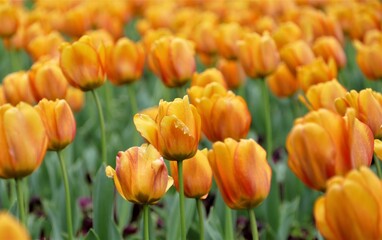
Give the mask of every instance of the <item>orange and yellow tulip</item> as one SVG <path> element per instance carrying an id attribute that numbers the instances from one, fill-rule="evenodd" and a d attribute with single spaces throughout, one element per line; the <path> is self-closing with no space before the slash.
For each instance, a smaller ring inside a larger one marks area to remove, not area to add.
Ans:
<path id="1" fill-rule="evenodd" d="M 232 22 L 234 23 L 224 23 L 220 25 L 216 28 L 215 35 L 215 39 L 217 50 L 217 51 L 221 57 L 228 59 L 235 59 L 237 58 L 238 50 L 237 41 L 241 39 L 244 33 L 244 31 L 240 25 L 236 23 Z"/>
<path id="2" fill-rule="evenodd" d="M 220 58 L 217 63 L 217 68 L 223 75 L 226 83 L 229 89 L 235 89 L 239 87 L 244 84 L 246 80 L 246 76 L 243 68 L 239 61 L 235 60 L 230 60 L 222 58 Z"/>
<path id="3" fill-rule="evenodd" d="M 355 43 L 355 47 L 357 51 L 356 60 L 359 67 L 363 74 L 370 80 L 377 80 L 381 78 L 382 78 L 382 43 L 374 43 L 369 45 L 365 45 L 357 41 Z"/>
<path id="4" fill-rule="evenodd" d="M 168 174 L 167 168 L 162 157 L 153 145 L 144 144 L 139 147 L 132 147 L 125 151 L 119 151 L 116 160 L 116 167 L 115 171 L 112 167 L 108 166 L 105 171 L 107 176 L 114 179 L 115 186 L 120 195 L 126 200 L 139 204 L 156 204 L 173 184 L 173 179 Z"/>
<path id="5" fill-rule="evenodd" d="M 208 161 L 207 154 L 208 152 L 206 148 L 202 150 L 198 150 L 194 157 L 183 161 L 183 171 L 184 195 L 189 198 L 196 198 L 205 199 L 209 193 L 212 183 L 212 171 Z M 174 180 L 174 184 L 177 190 L 179 190 L 177 162 L 171 160 L 170 165 L 171 173 Z"/>
<path id="6" fill-rule="evenodd" d="M 204 87 L 208 85 L 209 83 L 216 82 L 220 84 L 225 87 L 227 87 L 227 85 L 224 79 L 224 77 L 223 75 L 218 69 L 214 68 L 211 68 L 207 69 L 201 73 L 194 73 L 191 84 L 191 86 L 197 86 Z"/>
<path id="7" fill-rule="evenodd" d="M 332 240 L 380 239 L 382 238 L 382 182 L 368 167 L 362 167 L 358 170 L 353 170 L 344 177 L 335 177 L 329 180 L 327 184 L 327 190 L 325 195 L 316 200 L 314 207 L 314 214 L 316 225 L 318 229 L 325 239 Z"/>
<path id="8" fill-rule="evenodd" d="M 33 95 L 32 90 L 29 83 L 28 77 L 28 73 L 24 71 L 19 71 L 7 75 L 3 80 L 3 89 L 5 98 L 7 102 L 15 106 L 16 105 L 21 102 L 25 102 L 30 104 L 34 104 L 36 101 Z"/>
<path id="9" fill-rule="evenodd" d="M 267 77 L 267 83 L 270 90 L 275 96 L 280 97 L 288 97 L 293 95 L 300 88 L 299 83 L 296 76 L 292 73 L 286 65 L 285 63 L 281 63 L 275 71 L 275 72 Z"/>
<path id="10" fill-rule="evenodd" d="M 15 240 L 29 240 L 31 239 L 26 228 L 16 219 L 9 213 L 5 211 L 1 211 L 3 212 L 0 212 L 0 239 Z"/>
<path id="11" fill-rule="evenodd" d="M 39 114 L 44 124 L 47 135 L 49 140 L 48 145 L 48 150 L 56 151 L 64 149 L 65 147 L 73 141 L 76 134 L 76 122 L 71 109 L 69 105 L 66 101 L 62 99 L 60 100 L 50 101 L 46 99 L 42 99 L 35 107 Z"/>
<path id="12" fill-rule="evenodd" d="M 71 108 L 73 112 L 79 112 L 83 107 L 85 103 L 85 96 L 84 92 L 79 89 L 69 86 L 67 90 L 67 91 L 66 95 L 64 99 L 67 101 Z"/>
<path id="13" fill-rule="evenodd" d="M 217 51 L 217 47 L 216 40 L 214 36 L 214 32 L 216 28 L 217 24 L 215 21 L 203 21 L 201 22 L 195 26 L 195 28 L 194 32 L 190 37 L 195 43 L 195 45 L 196 51 L 207 55 L 212 55 L 216 53 Z"/>
<path id="14" fill-rule="evenodd" d="M 187 95 L 183 99 L 177 98 L 173 102 L 160 101 L 158 111 L 158 115 L 154 121 L 150 116 L 138 113 L 134 117 L 134 123 L 138 131 L 146 140 L 157 148 L 161 155 L 168 160 L 172 160 L 181 161 L 193 157 L 197 150 L 201 135 L 201 123 L 200 116 L 194 106 L 190 104 Z"/>
<path id="15" fill-rule="evenodd" d="M 266 159 L 266 151 L 252 139 L 241 139 L 239 142 L 228 137 L 224 142 L 219 141 L 214 143 L 212 149 L 208 153 L 208 159 L 212 169 L 213 174 L 219 189 L 227 206 L 233 209 L 250 209 L 257 206 L 267 197 L 270 190 L 272 171 Z"/>
<path id="16" fill-rule="evenodd" d="M 297 40 L 299 41 L 292 42 L 286 45 L 280 50 L 280 54 L 281 60 L 285 62 L 285 63 L 292 72 L 296 74 L 298 67 L 311 63 L 314 59 L 314 54 L 312 50 L 308 44 L 305 41 L 301 40 Z"/>
<path id="17" fill-rule="evenodd" d="M 282 49 L 282 47 L 288 44 L 296 41 L 302 39 L 303 35 L 301 29 L 294 22 L 288 21 L 289 22 L 281 23 L 279 26 L 272 34 L 272 38 L 273 38 L 278 48 L 278 49 Z"/>
<path id="18" fill-rule="evenodd" d="M 344 118 L 337 114 L 325 109 L 310 112 L 305 116 L 296 120 L 294 126 L 288 135 L 286 143 L 287 150 L 289 154 L 288 164 L 290 168 L 302 182 L 311 188 L 322 191 L 326 189 L 326 181 L 332 177 L 338 175 L 344 175 L 351 170 L 363 166 L 370 166 L 373 155 L 374 143 L 373 134 L 368 126 L 355 118 L 355 114 L 353 110 L 348 111 Z"/>
<path id="19" fill-rule="evenodd" d="M 43 123 L 37 111 L 33 107 L 28 104 L 21 102 L 16 107 L 6 104 L 0 106 L 0 134 L 1 149 L 0 162 L 0 178 L 8 179 L 11 178 L 21 178 L 30 174 L 39 167 L 46 153 L 48 141 Z"/>
<path id="20" fill-rule="evenodd" d="M 15 34 L 17 30 L 19 25 L 19 21 L 18 12 L 16 7 L 11 5 L 11 4 L 2 3 L 1 5 L 0 3 L 0 20 L 1 24 L 0 29 L 0 37 L 3 38 L 8 38 Z"/>
<path id="21" fill-rule="evenodd" d="M 374 151 L 375 155 L 379 158 L 378 159 L 382 161 L 382 141 L 379 139 L 375 139 L 374 142 Z"/>
<path id="22" fill-rule="evenodd" d="M 324 37 L 321 37 L 317 39 L 314 43 L 312 48 L 314 53 L 315 53 L 316 57 L 322 57 L 327 63 L 329 62 L 331 58 L 335 60 L 336 65 L 339 69 L 345 67 L 347 59 L 346 60 L 346 55 L 341 45 L 336 38 L 327 36 Z"/>
<path id="23" fill-rule="evenodd" d="M 93 12 L 91 11 L 90 10 L 88 6 L 84 4 L 79 4 L 79 5 L 70 9 L 64 14 L 63 15 L 63 19 L 62 23 L 63 23 L 60 30 L 66 34 L 70 36 L 77 37 L 81 37 L 87 30 L 91 29 L 92 20 L 93 16 Z"/>
<path id="24" fill-rule="evenodd" d="M 37 36 L 27 43 L 26 49 L 28 53 L 32 58 L 35 62 L 36 61 L 42 57 L 46 56 L 51 57 L 58 57 L 59 55 L 59 48 L 64 41 L 64 38 L 57 32 L 55 31 L 51 32 L 52 33 Z"/>

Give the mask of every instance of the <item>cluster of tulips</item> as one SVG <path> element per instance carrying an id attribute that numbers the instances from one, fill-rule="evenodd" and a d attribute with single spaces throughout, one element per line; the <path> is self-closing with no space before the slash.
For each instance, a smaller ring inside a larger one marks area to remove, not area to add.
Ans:
<path id="1" fill-rule="evenodd" d="M 264 201 L 277 183 L 274 179 L 276 164 L 271 157 L 276 149 L 272 138 L 278 134 L 273 122 L 271 99 L 281 101 L 288 98 L 296 109 L 300 102 L 306 106 L 306 110 L 297 109 L 294 114 L 295 119 L 285 141 L 289 169 L 308 187 L 321 193 L 314 205 L 313 213 L 316 226 L 320 234 L 327 239 L 382 239 L 382 172 L 378 158 L 382 158 L 382 94 L 370 88 L 352 89 L 352 79 L 343 74 L 353 61 L 369 82 L 382 79 L 382 4 L 377 0 L 349 1 L 331 0 L 246 0 L 234 1 L 168 0 L 164 1 L 148 0 L 68 0 L 62 1 L 36 0 L 27 9 L 28 2 L 8 0 L 0 3 L 0 35 L 9 57 L 10 69 L 0 85 L 0 179 L 15 179 L 17 195 L 19 222 L 6 212 L 0 214 L 0 239 L 30 239 L 27 229 L 23 179 L 39 168 L 48 150 L 56 152 L 60 163 L 65 192 L 67 229 L 65 235 L 69 240 L 79 236 L 73 229 L 71 194 L 65 162 L 62 152 L 74 140 L 76 133 L 76 114 L 84 109 L 86 91 L 91 93 L 98 111 L 100 136 L 99 158 L 102 162 L 99 168 L 103 175 L 113 179 L 116 190 L 126 200 L 143 207 L 143 239 L 150 239 L 150 207 L 160 201 L 174 184 L 179 198 L 180 239 L 187 239 L 187 225 L 185 217 L 185 197 L 195 199 L 198 211 L 200 240 L 205 238 L 205 211 L 203 203 L 215 182 L 214 194 L 220 194 L 225 202 L 224 239 L 237 239 L 233 225 L 232 210 L 247 210 L 252 239 L 260 239 L 254 209 Z M 114 163 L 108 161 L 108 143 L 102 102 L 96 90 L 109 81 L 116 89 L 128 84 L 132 119 L 136 130 L 143 138 L 132 147 L 118 152 Z M 157 105 L 143 110 L 137 104 L 133 83 L 143 81 L 149 74 L 154 74 L 165 88 L 157 88 L 163 98 Z M 258 120 L 264 121 L 262 141 L 248 137 L 254 122 Z M 253 103 L 247 101 L 254 81 L 260 86 L 261 101 Z M 24 70 L 20 63 L 20 52 L 26 53 L 31 63 Z M 350 60 L 346 45 L 356 49 L 356 58 Z M 128 38 L 124 30 L 134 28 L 136 34 Z M 170 96 L 172 89 L 177 89 L 177 99 Z M 91 234 L 97 237 L 99 223 Z M 114 221 L 111 217 L 101 221 Z"/>

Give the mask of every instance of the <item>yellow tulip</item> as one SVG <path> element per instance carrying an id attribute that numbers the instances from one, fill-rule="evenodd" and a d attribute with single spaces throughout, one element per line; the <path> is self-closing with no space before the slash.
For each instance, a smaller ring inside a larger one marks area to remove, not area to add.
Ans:
<path id="1" fill-rule="evenodd" d="M 281 23 L 279 26 L 272 34 L 272 38 L 273 38 L 278 48 L 278 49 L 282 49 L 282 47 L 289 43 L 302 39 L 302 32 L 298 25 L 297 26 L 294 22 L 288 21 L 289 22 Z"/>
<path id="2" fill-rule="evenodd" d="M 306 42 L 302 40 L 297 40 L 299 41 L 292 42 L 286 45 L 280 50 L 280 54 L 281 60 L 285 62 L 285 63 L 292 72 L 296 74 L 298 67 L 311 63 L 314 59 L 314 54 L 310 47 Z"/>
<path id="3" fill-rule="evenodd" d="M 5 98 L 7 102 L 15 106 L 16 105 L 21 102 L 25 102 L 30 104 L 34 104 L 36 101 L 33 95 L 33 92 L 28 79 L 28 73 L 24 71 L 19 71 L 7 75 L 3 80 L 3 89 Z"/>
<path id="4" fill-rule="evenodd" d="M 26 228 L 15 218 L 10 214 L 7 212 L 4 211 L 0 212 L 0 239 L 9 240 L 29 240 L 31 239 Z"/>
<path id="5" fill-rule="evenodd" d="M 73 112 L 79 112 L 83 107 L 85 103 L 85 94 L 79 89 L 69 86 L 67 92 L 67 93 L 64 99 L 67 101 L 71 108 Z"/>
<path id="6" fill-rule="evenodd" d="M 210 83 L 212 82 L 216 82 L 220 84 L 225 87 L 227 87 L 224 78 L 223 74 L 217 69 L 215 68 L 210 68 L 208 69 L 207 69 L 201 73 L 194 73 L 193 77 L 192 78 L 191 86 L 197 86 L 204 87 Z"/>
<path id="7" fill-rule="evenodd" d="M 239 87 L 244 84 L 246 80 L 246 76 L 243 68 L 239 61 L 235 60 L 229 60 L 222 58 L 220 58 L 217 63 L 217 67 L 219 71 L 220 70 L 224 77 L 226 83 L 229 89 L 235 89 Z"/>
<path id="8" fill-rule="evenodd" d="M 275 96 L 280 97 L 288 97 L 294 94 L 299 88 L 299 83 L 296 76 L 289 69 L 286 65 L 285 63 L 281 63 L 275 71 L 275 72 L 267 77 L 267 83 L 270 90 Z"/>
<path id="9" fill-rule="evenodd" d="M 3 3 L 4 4 L 0 4 L 0 22 L 2 23 L 0 27 L 0 37 L 3 38 L 8 38 L 15 34 L 18 28 L 19 24 L 19 19 L 17 9 L 16 7 L 9 4 Z"/>
<path id="10" fill-rule="evenodd" d="M 335 60 L 336 65 L 339 69 L 345 67 L 347 61 L 345 52 L 339 41 L 336 38 L 328 36 L 324 36 L 317 39 L 314 43 L 312 48 L 314 53 L 315 53 L 316 57 L 322 57 L 328 63 L 331 58 Z"/>

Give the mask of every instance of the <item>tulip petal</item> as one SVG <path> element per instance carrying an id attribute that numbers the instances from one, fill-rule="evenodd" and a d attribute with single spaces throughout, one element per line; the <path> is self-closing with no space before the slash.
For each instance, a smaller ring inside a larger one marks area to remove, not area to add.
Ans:
<path id="1" fill-rule="evenodd" d="M 158 148 L 158 128 L 155 121 L 149 116 L 144 114 L 138 114 L 140 113 L 136 114 L 135 115 L 133 120 L 137 130 L 142 136 L 144 138 L 150 143 L 153 145 Z"/>

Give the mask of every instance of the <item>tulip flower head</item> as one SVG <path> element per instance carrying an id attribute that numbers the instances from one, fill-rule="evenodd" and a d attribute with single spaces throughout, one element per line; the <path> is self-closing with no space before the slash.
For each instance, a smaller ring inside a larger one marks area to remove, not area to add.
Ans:
<path id="1" fill-rule="evenodd" d="M 220 84 L 225 87 L 227 85 L 224 79 L 224 77 L 223 75 L 218 69 L 214 68 L 210 68 L 200 73 L 194 73 L 191 84 L 191 86 L 198 86 L 203 87 L 207 85 L 212 82 L 216 82 Z"/>
<path id="2" fill-rule="evenodd" d="M 288 97 L 292 95 L 299 90 L 299 83 L 294 73 L 290 70 L 289 69 L 285 63 L 281 63 L 273 73 L 267 77 L 267 83 L 270 90 L 275 96 L 280 97 Z"/>
<path id="3" fill-rule="evenodd" d="M 3 80 L 3 89 L 5 98 L 7 102 L 15 106 L 16 105 L 21 102 L 25 102 L 31 104 L 35 104 L 36 101 L 33 95 L 33 92 L 31 87 L 29 83 L 28 73 L 24 71 L 17 71 L 19 72 L 14 72 L 7 75 Z"/>
<path id="4" fill-rule="evenodd" d="M 217 63 L 217 69 L 223 74 L 225 82 L 229 89 L 235 89 L 239 87 L 244 84 L 246 80 L 246 76 L 243 68 L 239 61 L 235 60 L 229 60 L 222 58 L 220 58 Z"/>
<path id="5" fill-rule="evenodd" d="M 26 228 L 15 218 L 9 213 L 4 211 L 0 212 L 0 239 L 9 240 L 29 240 L 31 239 Z"/>
<path id="6" fill-rule="evenodd" d="M 1 5 L 0 3 L 0 22 L 2 23 L 0 27 L 0 37 L 2 38 L 6 38 L 10 37 L 14 34 L 16 33 L 19 23 L 19 19 L 17 9 L 16 7 L 11 5 L 11 4 L 2 3 Z"/>

